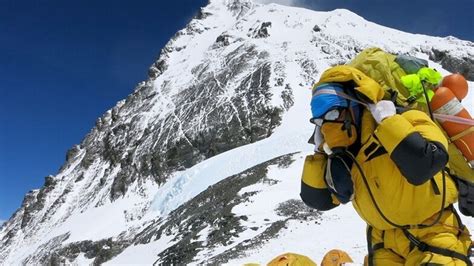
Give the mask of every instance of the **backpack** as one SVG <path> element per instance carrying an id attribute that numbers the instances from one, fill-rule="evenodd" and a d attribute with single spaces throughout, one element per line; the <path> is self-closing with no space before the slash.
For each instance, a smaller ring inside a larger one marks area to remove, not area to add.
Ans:
<path id="1" fill-rule="evenodd" d="M 408 107 L 408 102 L 407 98 L 410 96 L 410 92 L 405 87 L 401 81 L 401 77 L 407 75 L 405 71 L 396 61 L 396 56 L 374 47 L 366 49 L 361 52 L 350 62 L 346 64 L 359 70 L 369 77 L 376 81 L 382 88 L 385 92 L 384 99 L 388 99 L 392 100 L 395 94 L 397 94 L 395 99 L 398 106 Z"/>
<path id="2" fill-rule="evenodd" d="M 426 104 L 412 103 L 408 100 L 410 93 L 403 85 L 400 78 L 411 73 L 417 73 L 420 68 L 428 66 L 428 62 L 422 59 L 410 56 L 402 55 L 397 56 L 386 52 L 379 48 L 368 48 L 359 53 L 352 61 L 346 64 L 359 70 L 380 84 L 385 92 L 384 99 L 393 101 L 399 106 L 407 108 L 415 108 L 427 112 Z M 474 169 L 470 167 L 468 163 L 460 151 L 451 140 L 449 143 L 448 149 L 449 159 L 449 165 L 448 172 L 453 179 L 457 182 L 459 193 L 459 203 L 461 212 L 468 216 L 474 216 Z M 449 138 L 444 129 L 437 123 L 439 128 L 444 132 L 446 137 Z"/>
<path id="3" fill-rule="evenodd" d="M 407 74 L 415 74 L 419 71 L 418 70 L 424 67 L 428 67 L 428 61 L 415 57 L 407 55 L 397 55 L 395 59 L 395 61 L 406 73 Z"/>

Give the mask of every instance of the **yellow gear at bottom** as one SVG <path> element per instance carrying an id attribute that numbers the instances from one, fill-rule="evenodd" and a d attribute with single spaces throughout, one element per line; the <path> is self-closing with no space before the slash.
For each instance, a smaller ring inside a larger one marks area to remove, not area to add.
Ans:
<path id="1" fill-rule="evenodd" d="M 445 256 L 427 251 L 421 251 L 412 245 L 401 229 L 379 230 L 372 228 L 371 235 L 371 244 L 374 250 L 373 257 L 373 265 L 401 266 L 430 265 L 440 265 L 463 266 L 467 264 L 463 261 L 456 258 Z M 462 254 L 467 254 L 471 244 L 470 235 L 466 227 L 462 228 L 455 214 L 450 210 L 445 210 L 439 222 L 435 225 L 426 228 L 409 230 L 415 237 L 426 244 L 440 248 L 447 249 Z M 433 217 L 428 220 L 436 218 Z"/>

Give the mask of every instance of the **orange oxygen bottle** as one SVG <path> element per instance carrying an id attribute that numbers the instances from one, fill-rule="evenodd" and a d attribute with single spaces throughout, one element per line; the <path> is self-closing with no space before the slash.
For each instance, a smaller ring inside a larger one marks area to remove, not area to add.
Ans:
<path id="1" fill-rule="evenodd" d="M 430 105 L 434 113 L 449 115 L 470 119 L 472 118 L 468 111 L 464 108 L 460 101 L 467 95 L 467 81 L 460 74 L 455 74 L 444 77 L 442 84 L 450 87 L 445 87 L 443 86 L 436 89 L 435 94 L 431 100 Z M 439 121 L 442 127 L 467 160 L 471 166 L 471 168 L 474 167 L 474 127 L 468 125 L 447 121 Z"/>
<path id="2" fill-rule="evenodd" d="M 453 74 L 451 74 L 444 77 L 441 84 L 442 87 L 446 87 L 450 89 L 454 94 L 457 98 L 460 101 L 465 98 L 468 92 L 468 85 L 467 81 L 461 74 L 457 73 Z"/>

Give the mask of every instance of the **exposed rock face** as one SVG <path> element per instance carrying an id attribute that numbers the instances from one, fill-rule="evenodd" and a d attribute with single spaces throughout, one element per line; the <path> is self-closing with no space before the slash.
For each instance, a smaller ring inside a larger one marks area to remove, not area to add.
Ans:
<path id="1" fill-rule="evenodd" d="M 272 23 L 270 22 L 263 22 L 259 27 L 252 32 L 253 33 L 248 36 L 252 36 L 254 38 L 266 38 L 270 36 L 269 29 L 271 27 Z"/>
<path id="2" fill-rule="evenodd" d="M 283 168 L 290 167 L 292 160 L 291 155 L 286 155 L 256 166 L 237 175 L 228 178 L 212 186 L 197 196 L 191 201 L 183 205 L 171 213 L 165 222 L 159 221 L 151 225 L 136 237 L 135 241 L 141 244 L 145 244 L 173 231 L 178 231 L 179 238 L 173 240 L 174 244 L 159 254 L 157 264 L 186 264 L 195 263 L 194 258 L 198 252 L 204 249 L 212 250 L 220 246 L 225 246 L 233 244 L 233 239 L 248 228 L 241 225 L 241 221 L 247 221 L 247 216 L 237 216 L 231 212 L 235 206 L 249 201 L 249 198 L 258 192 L 247 192 L 242 194 L 238 193 L 244 188 L 257 183 L 275 184 L 277 181 L 267 178 L 267 167 L 274 165 Z M 289 220 L 317 221 L 320 214 L 304 205 L 301 201 L 290 201 L 280 204 L 276 211 L 283 218 L 266 226 L 266 229 L 255 237 L 240 243 L 230 250 L 217 256 L 208 258 L 205 264 L 219 264 L 226 263 L 229 259 L 234 258 L 276 236 Z M 256 230 L 260 227 L 255 227 L 250 230 Z"/>
<path id="3" fill-rule="evenodd" d="M 291 91 L 285 90 L 285 106 L 271 106 L 272 93 L 270 87 L 272 68 L 267 52 L 260 51 L 253 45 L 242 44 L 227 54 L 223 61 L 227 63 L 224 69 L 210 69 L 211 60 L 193 68 L 191 74 L 195 76 L 195 82 L 186 85 L 175 94 L 167 96 L 167 92 L 174 90 L 173 85 L 166 81 L 158 88 L 159 92 L 153 91 L 153 86 L 150 81 L 139 84 L 134 93 L 97 121 L 97 126 L 86 138 L 81 145 L 86 151 L 79 165 L 86 170 L 99 160 L 107 162 L 112 166 L 121 168 L 114 178 L 111 188 L 110 198 L 114 200 L 124 195 L 129 185 L 142 177 L 150 177 L 158 183 L 164 182 L 169 173 L 189 167 L 207 158 L 236 147 L 257 141 L 269 136 L 275 127 L 280 124 L 283 109 L 291 108 Z M 144 122 L 141 114 L 151 111 L 154 103 L 149 102 L 155 97 L 159 97 L 158 101 L 172 109 L 170 115 L 153 121 L 144 129 L 140 128 Z M 153 77 L 158 77 L 167 68 L 164 59 L 174 49 L 168 44 L 159 60 L 152 67 Z M 77 153 L 77 147 L 68 158 Z M 223 41 L 226 47 L 225 36 Z"/>
<path id="4" fill-rule="evenodd" d="M 141 120 L 133 120 L 129 123 L 117 125 L 107 132 L 103 140 L 97 145 L 103 145 L 101 154 L 103 159 L 110 161 L 112 165 L 121 163 L 121 170 L 117 175 L 112 186 L 111 197 L 115 199 L 122 196 L 127 190 L 128 185 L 132 183 L 140 176 L 150 176 L 159 183 L 163 183 L 170 172 L 187 168 L 207 158 L 236 147 L 257 141 L 269 136 L 275 127 L 280 124 L 283 108 L 271 106 L 270 102 L 273 95 L 270 91 L 271 65 L 268 61 L 268 54 L 257 50 L 254 46 L 241 45 L 226 56 L 226 67 L 217 73 L 206 64 L 201 65 L 193 69 L 193 73 L 199 82 L 191 84 L 172 97 L 168 99 L 168 104 L 174 107 L 172 114 L 162 120 L 156 122 L 157 128 L 152 127 L 144 131 L 139 140 L 133 140 L 137 135 L 134 129 Z M 258 57 L 259 64 L 250 66 L 248 62 Z M 291 94 L 287 91 L 287 109 L 291 104 Z M 172 90 L 166 83 L 161 87 L 162 91 Z M 133 149 L 128 148 L 131 142 L 137 143 Z M 87 162 L 85 166 L 91 165 L 87 156 L 83 161 Z M 159 143 L 159 146 L 150 146 L 149 143 Z M 224 96 L 230 92 L 232 96 L 228 98 Z M 252 72 L 248 73 L 249 66 L 253 68 Z M 179 137 L 172 138 L 178 133 Z M 117 139 L 124 140 L 117 143 Z"/>
<path id="5" fill-rule="evenodd" d="M 268 106 L 272 96 L 269 90 L 269 85 L 271 70 L 271 65 L 267 63 L 259 66 L 251 73 L 241 80 L 232 93 L 234 95 L 226 101 L 218 101 L 227 91 L 228 83 L 247 69 L 247 61 L 254 57 L 265 59 L 268 55 L 256 51 L 254 47 L 239 47 L 235 52 L 230 54 L 227 67 L 220 73 L 206 72 L 207 66 L 202 66 L 194 71 L 202 81 L 180 92 L 174 99 L 176 108 L 174 112 L 186 124 L 174 123 L 170 118 L 164 123 L 173 125 L 151 133 L 156 142 L 165 143 L 168 137 L 176 132 L 183 131 L 184 137 L 165 148 L 165 152 L 150 152 L 149 168 L 144 170 L 157 177 L 164 176 L 170 171 L 189 167 L 205 159 L 227 150 L 268 137 L 272 131 L 280 122 L 282 109 Z M 202 124 L 199 134 L 193 135 L 190 125 Z M 186 104 L 192 101 L 192 105 Z"/>
<path id="6" fill-rule="evenodd" d="M 474 82 L 474 61 L 473 57 L 464 57 L 460 58 L 451 55 L 449 51 L 444 51 L 436 49 L 432 49 L 432 53 L 430 55 L 430 60 L 438 62 L 447 70 L 454 73 L 459 73 L 463 75 L 467 79 Z"/>
<path id="7" fill-rule="evenodd" d="M 216 43 L 219 45 L 224 46 L 228 46 L 230 44 L 229 39 L 230 36 L 226 35 L 227 34 L 223 34 L 221 35 L 216 39 Z"/>
<path id="8" fill-rule="evenodd" d="M 67 234 L 54 238 L 44 245 L 39 248 L 40 252 L 33 256 L 26 258 L 24 262 L 26 264 L 34 264 L 38 263 L 42 265 L 64 265 L 73 261 L 81 254 L 84 254 L 85 258 L 93 260 L 92 265 L 100 265 L 114 257 L 116 255 L 123 251 L 123 249 L 130 245 L 130 241 L 121 241 L 110 238 L 94 242 L 92 241 L 84 241 L 68 244 L 64 246 L 60 246 L 62 242 L 68 239 L 69 235 Z"/>
<path id="9" fill-rule="evenodd" d="M 148 77 L 151 79 L 155 79 L 165 71 L 167 67 L 166 62 L 163 60 L 158 60 L 158 61 L 151 65 L 148 71 Z"/>
<path id="10" fill-rule="evenodd" d="M 43 187 L 39 190 L 35 191 L 31 191 L 26 195 L 22 205 L 24 211 L 21 222 L 21 229 L 25 228 L 33 217 L 35 213 L 44 208 L 44 205 L 47 193 L 53 190 L 55 185 L 58 182 L 54 180 L 52 176 L 47 176 L 49 177 L 45 177 L 45 183 Z"/>
<path id="11" fill-rule="evenodd" d="M 231 12 L 232 10 L 233 15 L 237 17 L 238 18 L 240 18 L 244 16 L 253 8 L 254 4 L 252 0 L 232 0 L 230 1 L 226 1 L 228 2 L 227 7 L 228 7 Z"/>
<path id="12" fill-rule="evenodd" d="M 244 215 L 238 216 L 232 213 L 232 209 L 237 205 L 247 202 L 258 192 L 251 192 L 239 193 L 243 188 L 260 183 L 272 186 L 279 182 L 267 177 L 268 167 L 276 166 L 282 169 L 288 168 L 292 163 L 292 155 L 285 155 L 251 168 L 239 174 L 230 177 L 210 187 L 188 202 L 169 214 L 168 218 L 164 221 L 160 219 L 149 224 L 132 239 L 124 232 L 117 237 L 104 239 L 99 241 L 85 241 L 63 244 L 70 236 L 66 234 L 58 236 L 37 248 L 37 252 L 24 260 L 24 264 L 37 263 L 44 265 L 61 265 L 73 262 L 81 253 L 85 258 L 93 260 L 92 265 L 98 265 L 109 260 L 131 245 L 147 244 L 173 232 L 177 235 L 173 245 L 157 255 L 159 259 L 155 263 L 162 264 L 184 264 L 195 263 L 194 259 L 197 253 L 205 248 L 210 250 L 233 243 L 232 239 L 238 237 L 241 232 L 250 229 L 240 223 L 247 221 L 248 217 Z M 320 213 L 311 209 L 298 200 L 289 200 L 279 205 L 275 211 L 281 218 L 265 225 L 265 229 L 254 237 L 239 243 L 233 248 L 224 253 L 219 254 L 206 260 L 206 264 L 219 264 L 226 263 L 230 259 L 235 258 L 275 237 L 292 220 L 317 223 L 320 219 Z M 258 230 L 261 225 L 256 225 L 249 230 Z"/>

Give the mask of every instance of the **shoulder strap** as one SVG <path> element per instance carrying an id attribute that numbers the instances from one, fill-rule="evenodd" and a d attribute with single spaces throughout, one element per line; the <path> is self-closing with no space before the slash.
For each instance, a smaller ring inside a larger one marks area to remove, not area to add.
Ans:
<path id="1" fill-rule="evenodd" d="M 447 249 L 432 246 L 422 241 L 421 241 L 411 234 L 407 229 L 403 229 L 403 232 L 410 242 L 417 247 L 420 251 L 425 252 L 430 252 L 441 255 L 458 259 L 464 261 L 468 266 L 472 266 L 473 265 L 470 259 L 470 254 L 466 255 Z"/>

